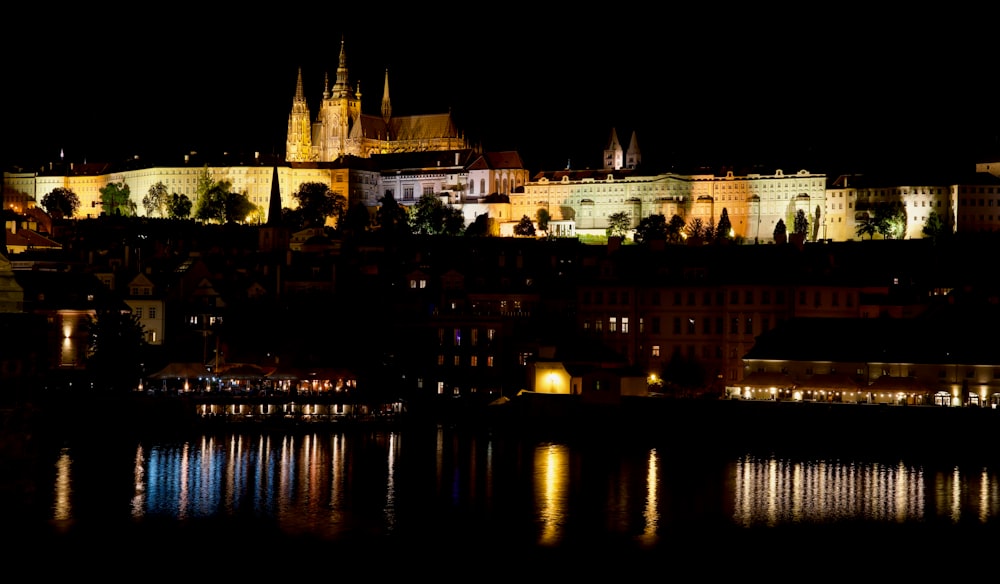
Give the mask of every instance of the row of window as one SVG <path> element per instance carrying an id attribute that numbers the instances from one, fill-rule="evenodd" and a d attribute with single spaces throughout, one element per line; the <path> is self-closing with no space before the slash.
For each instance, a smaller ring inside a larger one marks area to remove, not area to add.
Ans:
<path id="1" fill-rule="evenodd" d="M 672 323 L 672 333 L 676 335 L 689 334 L 698 334 L 697 317 L 674 317 Z M 701 322 L 700 333 L 706 335 L 721 335 L 726 333 L 725 320 L 721 317 L 702 317 Z M 744 317 L 731 317 L 729 321 L 728 334 L 740 334 L 742 323 L 742 334 L 754 334 L 754 317 L 746 316 Z M 630 322 L 629 317 L 617 317 L 613 316 L 608 318 L 607 325 L 607 333 L 629 334 L 630 330 Z M 592 322 L 588 320 L 582 322 L 583 331 L 601 333 L 605 332 L 604 319 L 597 319 Z M 661 333 L 661 317 L 651 317 L 650 322 L 650 333 L 656 335 Z M 770 330 L 771 324 L 771 317 L 761 317 L 761 332 Z M 644 318 L 638 318 L 639 334 L 645 334 L 645 323 Z"/>
<path id="2" fill-rule="evenodd" d="M 470 355 L 468 358 L 468 365 L 471 367 L 477 367 L 480 363 L 480 357 L 477 355 Z M 493 367 L 495 362 L 493 355 L 487 355 L 484 360 L 486 367 Z M 452 358 L 452 365 L 458 367 L 462 365 L 462 356 L 458 355 L 454 355 Z M 439 353 L 437 360 L 438 366 L 444 366 L 446 361 L 445 355 Z"/>
<path id="3" fill-rule="evenodd" d="M 755 305 L 757 296 L 754 290 L 746 290 L 742 291 L 733 289 L 728 292 L 728 305 Z M 727 306 L 726 293 L 723 289 L 714 291 L 705 291 L 701 293 L 701 306 Z M 780 305 L 785 304 L 785 292 L 781 290 L 761 290 L 760 295 L 760 305 Z M 672 302 L 673 306 L 697 306 L 698 294 L 692 290 L 686 293 L 677 291 L 673 293 Z M 604 291 L 584 291 L 580 302 L 584 305 L 591 304 L 600 305 L 604 304 L 605 296 Z M 607 291 L 607 305 L 629 304 L 630 296 L 628 292 Z M 657 307 L 663 303 L 662 294 L 654 290 L 650 295 L 650 304 Z M 837 307 L 841 306 L 841 292 L 830 292 L 830 306 Z M 812 294 L 814 307 L 823 306 L 823 291 L 816 291 Z M 808 305 L 808 291 L 798 291 L 798 305 Z M 854 294 L 844 293 L 844 306 L 854 307 Z"/>
<path id="4" fill-rule="evenodd" d="M 473 328 L 468 331 L 469 335 L 467 341 L 470 346 L 477 346 L 480 339 L 480 328 Z M 452 329 L 451 341 L 454 346 L 461 346 L 463 343 L 463 330 L 459 328 Z M 497 333 L 496 329 L 490 328 L 486 330 L 486 340 L 490 342 L 494 341 Z M 439 345 L 444 345 L 445 341 L 445 329 L 439 327 L 438 334 Z"/>
<path id="5" fill-rule="evenodd" d="M 143 319 L 144 312 L 143 307 L 137 307 L 133 309 L 133 313 L 137 319 Z M 152 319 L 156 319 L 157 312 L 156 307 L 148 307 L 147 318 Z"/>

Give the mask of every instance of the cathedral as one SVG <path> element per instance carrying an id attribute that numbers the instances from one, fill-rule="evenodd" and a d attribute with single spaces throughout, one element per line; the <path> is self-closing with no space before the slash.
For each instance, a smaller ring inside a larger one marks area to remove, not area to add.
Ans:
<path id="1" fill-rule="evenodd" d="M 349 82 L 344 43 L 342 39 L 335 84 L 331 88 L 327 76 L 318 113 L 313 120 L 303 89 L 302 74 L 300 68 L 288 124 L 286 151 L 286 162 L 332 162 L 345 155 L 367 158 L 375 154 L 456 150 L 469 148 L 465 139 L 456 129 L 450 113 L 406 116 L 393 116 L 389 95 L 389 80 L 386 72 L 380 115 L 363 114 L 360 85 L 353 89 Z"/>

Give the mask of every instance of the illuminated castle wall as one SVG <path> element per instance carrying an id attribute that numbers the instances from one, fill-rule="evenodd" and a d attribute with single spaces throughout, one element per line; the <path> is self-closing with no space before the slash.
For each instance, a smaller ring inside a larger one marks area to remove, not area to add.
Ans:
<path id="1" fill-rule="evenodd" d="M 526 186 L 523 193 L 510 195 L 512 217 L 535 217 L 539 208 L 547 209 L 552 219 L 574 221 L 578 233 L 590 230 L 602 233 L 609 227 L 608 218 L 613 214 L 624 211 L 631 215 L 633 228 L 644 217 L 661 213 L 668 219 L 676 214 L 690 224 L 696 218 L 716 225 L 725 207 L 733 229 L 733 235 L 747 240 L 770 241 L 779 218 L 784 221 L 790 233 L 792 229 L 791 220 L 800 209 L 804 211 L 812 227 L 810 239 L 825 239 L 826 176 L 802 170 L 788 175 L 779 169 L 772 175 L 751 174 L 735 177 L 731 171 L 724 176 L 663 174 L 641 175 L 629 169 L 604 170 L 568 170 L 538 173 Z"/>
<path id="2" fill-rule="evenodd" d="M 318 115 L 312 120 L 304 91 L 301 70 L 299 72 L 291 111 L 289 116 L 285 158 L 289 162 L 331 162 L 345 155 L 367 158 L 374 154 L 429 151 L 460 150 L 469 146 L 457 130 L 449 113 L 408 116 L 393 116 L 389 94 L 388 71 L 385 77 L 380 117 L 363 113 L 360 86 L 352 88 L 349 82 L 344 45 L 342 40 L 335 84 L 330 88 L 328 78 L 325 82 Z"/>

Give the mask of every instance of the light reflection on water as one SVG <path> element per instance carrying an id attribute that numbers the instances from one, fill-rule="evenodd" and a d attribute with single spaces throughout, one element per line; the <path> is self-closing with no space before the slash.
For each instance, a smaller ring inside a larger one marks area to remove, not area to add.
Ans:
<path id="1" fill-rule="evenodd" d="M 309 534 L 331 539 L 470 529 L 510 533 L 543 546 L 559 545 L 568 539 L 595 536 L 625 537 L 650 547 L 685 527 L 709 522 L 742 528 L 847 522 L 906 524 L 933 521 L 995 523 L 1000 515 L 1000 488 L 996 468 L 927 468 L 917 464 L 753 456 L 705 458 L 679 455 L 668 448 L 642 446 L 626 447 L 551 441 L 537 442 L 454 431 L 441 427 L 430 433 L 388 432 L 206 435 L 194 440 L 156 443 L 138 442 L 122 468 L 129 469 L 131 500 L 124 504 L 133 520 L 163 519 L 181 521 L 203 518 L 246 518 L 272 521 L 288 534 Z M 75 463 L 73 447 L 59 452 L 53 475 L 51 520 L 72 521 L 79 505 L 90 508 L 89 515 L 114 514 L 113 509 L 95 509 L 90 494 L 98 490 L 119 491 L 105 465 L 95 472 Z M 102 496 L 100 504 L 119 508 L 111 496 Z"/>

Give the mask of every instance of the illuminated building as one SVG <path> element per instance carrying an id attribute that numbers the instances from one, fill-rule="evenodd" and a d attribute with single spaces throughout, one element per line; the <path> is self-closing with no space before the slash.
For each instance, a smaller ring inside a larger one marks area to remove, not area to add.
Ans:
<path id="1" fill-rule="evenodd" d="M 465 149 L 469 146 L 457 130 L 449 113 L 408 116 L 393 116 L 389 93 L 389 77 L 386 71 L 380 117 L 362 112 L 362 95 L 360 85 L 353 89 L 349 82 L 345 48 L 342 40 L 335 82 L 331 88 L 328 77 L 324 82 L 322 100 L 316 117 L 312 120 L 304 89 L 301 70 L 299 72 L 289 119 L 285 158 L 289 162 L 332 162 L 343 156 L 354 156 L 365 158 L 377 154 Z"/>

